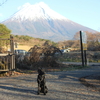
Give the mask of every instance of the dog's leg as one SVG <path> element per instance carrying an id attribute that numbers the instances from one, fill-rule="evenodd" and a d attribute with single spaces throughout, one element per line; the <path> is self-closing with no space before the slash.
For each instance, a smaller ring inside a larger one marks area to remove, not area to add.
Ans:
<path id="1" fill-rule="evenodd" d="M 47 94 L 48 90 L 48 89 L 46 85 L 45 86 L 45 91 Z"/>
<path id="2" fill-rule="evenodd" d="M 45 96 L 46 94 L 45 87 L 45 83 L 43 86 L 43 90 Z"/>
<path id="3" fill-rule="evenodd" d="M 38 91 L 37 93 L 39 96 L 40 92 L 40 83 L 38 83 Z"/>

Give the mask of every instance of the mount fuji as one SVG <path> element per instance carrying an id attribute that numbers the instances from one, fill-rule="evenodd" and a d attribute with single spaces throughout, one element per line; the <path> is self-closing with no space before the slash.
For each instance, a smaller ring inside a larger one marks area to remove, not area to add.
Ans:
<path id="1" fill-rule="evenodd" d="M 12 34 L 19 35 L 28 35 L 33 37 L 38 38 L 48 39 L 56 42 L 59 41 L 67 40 L 72 39 L 76 32 L 80 31 L 81 30 L 85 31 L 96 32 L 96 31 L 89 28 L 81 25 L 70 20 L 59 14 L 48 7 L 45 3 L 41 2 L 39 3 L 35 3 L 37 4 L 32 5 L 28 3 L 27 3 L 24 5 L 20 7 L 19 7 L 18 11 L 9 18 L 1 23 L 5 24 L 9 29 L 13 30 L 12 31 Z"/>

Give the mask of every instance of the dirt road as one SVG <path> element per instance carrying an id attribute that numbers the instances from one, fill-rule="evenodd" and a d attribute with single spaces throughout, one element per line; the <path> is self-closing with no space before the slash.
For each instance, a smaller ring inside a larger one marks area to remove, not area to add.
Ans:
<path id="1" fill-rule="evenodd" d="M 100 100 L 100 92 L 96 91 L 95 91 L 91 88 L 89 88 L 83 85 L 79 80 L 80 77 L 82 77 L 95 74 L 100 73 L 100 68 L 99 66 L 95 66 L 88 69 L 72 71 L 56 72 L 49 72 L 46 74 L 47 86 L 49 89 L 49 93 L 48 91 L 47 95 L 42 95 L 44 94 L 37 95 L 37 84 L 36 80 L 37 74 L 31 74 L 18 76 L 10 77 L 6 77 L 0 78 L 0 100 Z"/>

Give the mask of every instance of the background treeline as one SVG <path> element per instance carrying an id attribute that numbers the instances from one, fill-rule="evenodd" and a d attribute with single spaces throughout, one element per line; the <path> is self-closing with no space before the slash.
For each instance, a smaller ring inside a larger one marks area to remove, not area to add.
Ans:
<path id="1" fill-rule="evenodd" d="M 29 45 L 34 46 L 35 45 L 40 46 L 44 44 L 46 42 L 50 43 L 49 44 L 57 47 L 57 43 L 54 42 L 46 39 L 36 38 L 30 36 L 24 35 L 14 35 L 13 34 L 14 40 L 22 45 Z"/>
<path id="2" fill-rule="evenodd" d="M 80 50 L 80 36 L 79 32 L 78 32 L 74 35 L 73 40 L 69 40 L 57 42 L 58 43 L 49 40 L 37 38 L 34 38 L 30 36 L 24 35 L 13 35 L 15 43 L 16 42 L 17 42 L 22 45 L 30 45 L 34 46 L 35 45 L 40 46 L 44 44 L 46 42 L 47 42 L 51 45 L 55 46 L 61 49 L 68 48 L 74 48 L 76 50 Z M 86 31 L 87 37 L 87 50 L 92 51 L 99 51 L 100 49 L 100 32 L 93 33 L 91 32 Z M 11 34 L 11 30 L 6 27 L 5 25 L 1 24 L 0 25 L 0 38 L 9 38 Z"/>
<path id="3" fill-rule="evenodd" d="M 99 51 L 100 49 L 100 32 L 93 33 L 89 32 L 86 31 L 87 39 L 87 50 L 92 51 Z M 74 35 L 73 40 L 63 41 L 64 42 L 59 42 L 59 45 L 62 47 L 69 48 L 73 48 L 77 50 L 80 50 L 80 36 L 79 32 L 78 32 Z"/>
<path id="4" fill-rule="evenodd" d="M 54 42 L 46 39 L 34 38 L 30 36 L 26 35 L 14 35 L 12 34 L 11 33 L 11 30 L 7 28 L 4 24 L 0 24 L 0 38 L 4 38 L 5 39 L 10 37 L 11 34 L 12 35 L 14 37 L 14 41 L 17 42 L 22 45 L 29 45 L 34 46 L 35 45 L 40 46 L 44 44 L 46 42 L 48 42 L 50 45 L 57 46 L 57 43 Z M 4 41 L 5 40 L 0 40 L 0 44 L 2 44 Z"/>

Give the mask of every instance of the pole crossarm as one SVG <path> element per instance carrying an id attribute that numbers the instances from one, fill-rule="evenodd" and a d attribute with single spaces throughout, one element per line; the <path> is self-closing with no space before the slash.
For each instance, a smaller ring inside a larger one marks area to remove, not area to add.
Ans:
<path id="1" fill-rule="evenodd" d="M 12 40 L 10 39 L 1 39 L 0 37 L 0 40 Z"/>

